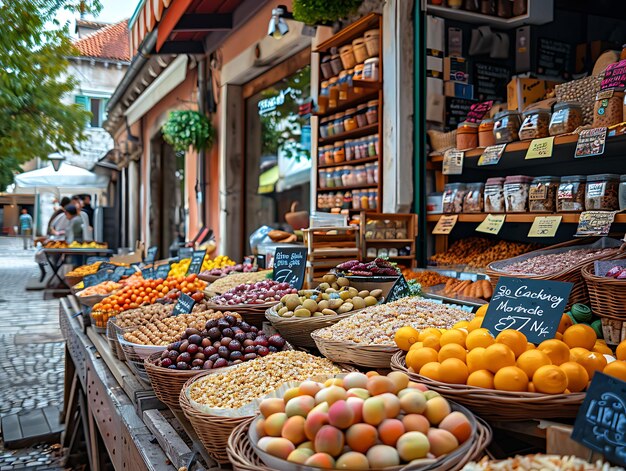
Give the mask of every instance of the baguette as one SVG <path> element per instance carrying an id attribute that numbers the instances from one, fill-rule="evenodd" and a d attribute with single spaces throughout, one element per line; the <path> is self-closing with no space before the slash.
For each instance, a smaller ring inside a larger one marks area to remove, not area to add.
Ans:
<path id="1" fill-rule="evenodd" d="M 483 290 L 484 298 L 488 300 L 491 299 L 491 298 L 493 294 L 493 290 L 492 286 L 490 282 L 486 280 L 482 280 L 483 284 Z"/>

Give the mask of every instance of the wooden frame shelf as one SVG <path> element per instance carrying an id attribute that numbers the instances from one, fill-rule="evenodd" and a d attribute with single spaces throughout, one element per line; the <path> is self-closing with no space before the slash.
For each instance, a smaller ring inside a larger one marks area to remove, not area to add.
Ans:
<path id="1" fill-rule="evenodd" d="M 326 188 L 318 187 L 317 191 L 323 193 L 327 192 L 340 191 L 346 191 L 358 189 L 365 189 L 378 188 L 378 184 L 374 183 L 375 184 L 368 184 L 349 186 L 334 187 Z"/>
<path id="2" fill-rule="evenodd" d="M 353 87 L 366 89 L 373 90 L 381 90 L 382 88 L 382 84 L 380 81 L 376 80 L 371 80 L 353 79 L 352 83 Z"/>
<path id="3" fill-rule="evenodd" d="M 380 25 L 380 15 L 375 13 L 371 13 L 343 29 L 325 41 L 319 44 L 315 50 L 315 52 L 327 52 L 334 47 L 339 47 L 350 42 L 354 39 L 364 34 L 367 30 L 381 26 Z"/>
<path id="4" fill-rule="evenodd" d="M 561 223 L 575 224 L 579 223 L 580 213 L 503 213 L 507 215 L 505 222 L 526 223 L 532 223 L 536 217 L 555 216 L 562 216 L 562 220 Z M 458 218 L 457 223 L 479 223 L 483 221 L 487 215 L 486 213 L 468 213 L 464 214 L 458 214 Z M 441 218 L 442 214 L 429 214 L 426 218 L 427 222 L 432 223 L 436 223 Z M 614 223 L 626 223 L 626 213 L 619 213 L 615 215 Z"/>
<path id="5" fill-rule="evenodd" d="M 322 165 L 318 165 L 318 169 L 330 168 L 347 166 L 354 165 L 359 165 L 372 162 L 378 162 L 378 156 L 374 156 L 376 157 L 371 157 L 363 159 L 359 159 L 337 163 Z"/>
<path id="6" fill-rule="evenodd" d="M 320 145 L 324 145 L 347 139 L 354 138 L 364 137 L 378 132 L 378 123 L 373 123 L 366 126 L 355 129 L 324 138 L 319 138 L 318 142 Z"/>
<path id="7" fill-rule="evenodd" d="M 417 214 L 410 214 L 388 213 L 368 214 L 362 211 L 361 216 L 360 244 L 363 260 L 373 260 L 379 256 L 367 256 L 368 248 L 375 248 L 377 253 L 380 248 L 393 248 L 397 249 L 410 246 L 410 255 L 405 255 L 387 256 L 390 260 L 407 261 L 410 263 L 403 263 L 404 266 L 408 265 L 410 269 L 417 267 L 416 250 L 417 224 Z M 381 234 L 374 238 L 367 238 L 366 235 L 372 228 L 372 223 L 377 226 L 379 221 L 384 224 L 388 221 L 396 222 L 401 220 L 403 229 L 399 229 L 395 227 L 391 228 L 387 225 L 379 230 L 385 232 L 393 230 L 401 230 L 406 231 L 406 238 L 381 238 Z"/>

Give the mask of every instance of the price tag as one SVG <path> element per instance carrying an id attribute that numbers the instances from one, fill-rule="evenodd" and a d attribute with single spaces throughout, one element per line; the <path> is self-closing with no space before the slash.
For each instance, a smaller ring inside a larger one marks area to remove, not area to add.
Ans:
<path id="1" fill-rule="evenodd" d="M 594 264 L 594 272 L 596 276 L 604 277 L 612 268 L 618 267 L 622 270 L 626 269 L 626 260 L 619 259 L 617 260 L 595 261 Z"/>
<path id="2" fill-rule="evenodd" d="M 388 295 L 386 302 L 391 302 L 403 298 L 410 296 L 411 293 L 410 288 L 404 276 L 401 273 L 400 275 L 392 287 Z"/>
<path id="3" fill-rule="evenodd" d="M 602 454 L 605 459 L 622 466 L 626 466 L 626 450 L 624 434 L 626 427 L 626 382 L 600 372 L 596 372 L 586 393 L 584 401 L 578 412 L 571 438 L 589 448 Z"/>
<path id="4" fill-rule="evenodd" d="M 307 249 L 303 247 L 280 247 L 276 249 L 273 265 L 273 280 L 279 282 L 284 282 L 288 283 L 297 289 L 301 289 L 303 285 L 306 268 L 307 256 Z"/>
<path id="5" fill-rule="evenodd" d="M 195 302 L 191 297 L 184 293 L 181 293 L 179 298 L 173 310 L 173 316 L 177 316 L 181 314 L 187 314 L 191 313 L 194 306 Z"/>
<path id="6" fill-rule="evenodd" d="M 152 246 L 147 249 L 147 253 L 144 262 L 146 264 L 153 264 L 156 259 L 156 258 L 158 251 L 158 246 Z"/>
<path id="7" fill-rule="evenodd" d="M 193 251 L 190 264 L 187 273 L 187 275 L 200 273 L 201 269 L 206 253 L 206 249 L 204 250 L 199 250 Z"/>
<path id="8" fill-rule="evenodd" d="M 442 215 L 439 219 L 432 232 L 433 235 L 445 235 L 450 234 L 456 223 L 458 219 L 458 215 Z"/>
<path id="9" fill-rule="evenodd" d="M 166 263 L 157 267 L 155 270 L 155 278 L 160 279 L 166 279 L 171 269 L 171 265 L 170 263 Z"/>
<path id="10" fill-rule="evenodd" d="M 187 259 L 192 257 L 194 249 L 190 247 L 181 247 L 179 250 L 179 260 Z"/>
<path id="11" fill-rule="evenodd" d="M 464 152 L 455 150 L 447 150 L 444 154 L 444 158 L 442 166 L 442 173 L 445 175 L 458 175 L 462 174 L 463 170 Z"/>
<path id="12" fill-rule="evenodd" d="M 513 329 L 524 333 L 528 341 L 537 344 L 554 337 L 569 297 L 573 284 L 563 282 L 504 277 L 500 277 L 482 324 L 482 328 L 486 328 L 496 337 L 502 330 Z"/>
<path id="13" fill-rule="evenodd" d="M 553 237 L 555 236 L 562 219 L 562 216 L 541 216 L 535 218 L 528 234 L 528 237 Z"/>
<path id="14" fill-rule="evenodd" d="M 545 138 L 537 139 L 532 140 L 526 154 L 525 158 L 526 160 L 530 159 L 547 158 L 552 157 L 553 150 L 554 136 Z"/>
<path id="15" fill-rule="evenodd" d="M 95 263 L 98 262 L 109 262 L 109 257 L 93 256 L 89 256 L 91 257 L 87 257 L 86 261 L 86 265 L 90 265 Z"/>
<path id="16" fill-rule="evenodd" d="M 603 79 L 600 88 L 602 91 L 607 90 L 617 90 L 615 89 L 623 90 L 626 86 L 626 60 L 622 60 L 615 63 L 609 64 L 605 70 Z"/>
<path id="17" fill-rule="evenodd" d="M 611 226 L 614 220 L 615 214 L 619 211 L 586 211 L 581 213 L 577 230 L 575 236 L 605 236 L 609 234 Z"/>
<path id="18" fill-rule="evenodd" d="M 487 147 L 483 150 L 483 152 L 478 161 L 478 166 L 497 165 L 506 147 L 506 144 L 500 144 Z"/>
<path id="19" fill-rule="evenodd" d="M 496 215 L 488 214 L 484 220 L 479 225 L 476 229 L 477 232 L 481 232 L 496 235 L 499 233 L 506 219 L 506 214 L 500 214 Z"/>
<path id="20" fill-rule="evenodd" d="M 579 135 L 575 152 L 575 158 L 580 158 L 600 155 L 604 154 L 607 131 L 606 126 L 601 128 L 595 128 L 582 130 Z"/>

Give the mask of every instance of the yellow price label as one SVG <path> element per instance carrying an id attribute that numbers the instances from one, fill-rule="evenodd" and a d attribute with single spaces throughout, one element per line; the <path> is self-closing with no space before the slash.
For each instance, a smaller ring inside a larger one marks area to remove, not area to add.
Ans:
<path id="1" fill-rule="evenodd" d="M 554 237 L 562 220 L 562 216 L 541 216 L 535 218 L 531 227 L 528 234 L 528 237 Z"/>
<path id="2" fill-rule="evenodd" d="M 496 215 L 488 214 L 484 220 L 479 225 L 476 229 L 477 232 L 481 232 L 496 235 L 499 233 L 506 219 L 506 215 L 504 214 Z"/>
<path id="3" fill-rule="evenodd" d="M 445 235 L 450 234 L 456 223 L 458 219 L 458 215 L 442 215 L 437 223 L 434 228 L 432 232 L 433 235 Z"/>
<path id="4" fill-rule="evenodd" d="M 553 150 L 554 136 L 545 138 L 537 139 L 532 140 L 526 154 L 525 159 L 548 158 L 552 156 Z"/>

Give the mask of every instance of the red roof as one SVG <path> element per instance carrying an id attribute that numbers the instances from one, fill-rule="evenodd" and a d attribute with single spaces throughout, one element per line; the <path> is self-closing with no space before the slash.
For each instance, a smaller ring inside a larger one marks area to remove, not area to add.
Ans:
<path id="1" fill-rule="evenodd" d="M 74 46 L 78 49 L 81 57 L 90 57 L 104 59 L 110 59 L 124 61 L 130 61 L 128 19 L 106 26 L 74 42 Z"/>

